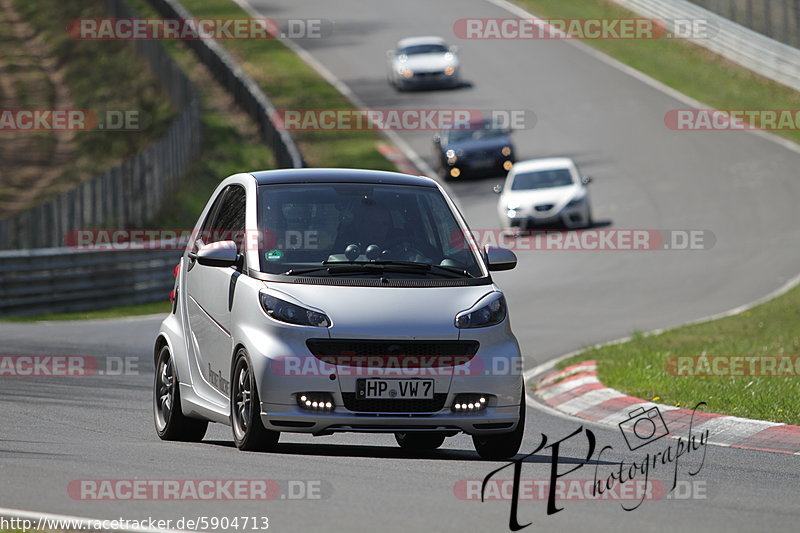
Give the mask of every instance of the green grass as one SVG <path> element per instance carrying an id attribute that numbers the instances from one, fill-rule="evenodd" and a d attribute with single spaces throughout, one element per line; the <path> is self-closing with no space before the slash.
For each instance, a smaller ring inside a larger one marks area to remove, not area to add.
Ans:
<path id="1" fill-rule="evenodd" d="M 599 378 L 608 386 L 634 396 L 670 405 L 693 406 L 702 400 L 708 403 L 707 411 L 737 416 L 800 425 L 800 377 L 674 377 L 665 372 L 665 360 L 670 356 L 705 355 L 800 355 L 800 286 L 778 298 L 735 316 L 695 325 L 681 327 L 656 335 L 635 334 L 631 341 L 585 351 L 560 363 L 559 369 L 586 360 L 597 360 Z"/>
<path id="2" fill-rule="evenodd" d="M 756 74 L 685 40 L 668 39 L 638 40 L 606 40 L 597 39 L 583 41 L 614 58 L 709 106 L 720 109 L 800 109 L 800 93 Z M 607 0 L 513 0 L 518 4 L 543 18 L 640 18 L 639 16 Z M 780 131 L 776 133 L 800 143 L 800 131 Z"/>
<path id="3" fill-rule="evenodd" d="M 13 0 L 16 8 L 48 46 L 47 54 L 58 65 L 75 108 L 98 111 L 109 110 L 138 110 L 148 117 L 149 126 L 140 131 L 82 131 L 75 133 L 75 155 L 63 166 L 59 179 L 34 202 L 39 204 L 50 195 L 85 180 L 90 179 L 141 151 L 161 136 L 166 130 L 176 113 L 165 93 L 143 60 L 139 58 L 130 42 L 105 40 L 95 41 L 74 39 L 65 31 L 69 20 L 83 17 L 94 18 L 107 16 L 102 0 L 86 0 L 82 2 L 65 2 L 61 0 Z"/>
<path id="4" fill-rule="evenodd" d="M 166 300 L 144 304 L 127 306 L 122 306 L 99 310 L 82 312 L 60 313 L 47 314 L 25 317 L 5 317 L 0 320 L 7 322 L 31 322 L 47 320 L 52 321 L 80 320 L 93 319 L 108 319 L 142 315 L 157 314 L 166 314 L 170 312 L 171 308 L 171 303 Z"/>
<path id="5" fill-rule="evenodd" d="M 353 105 L 301 59 L 276 39 L 264 40 L 253 39 L 219 41 L 237 60 L 248 74 L 256 81 L 278 109 L 353 109 Z M 292 132 L 309 166 L 322 167 L 346 167 L 397 170 L 375 149 L 380 135 L 373 131 L 335 131 L 331 132 Z M 231 0 L 182 0 L 182 4 L 196 17 L 227 18 L 250 18 L 247 14 Z"/>

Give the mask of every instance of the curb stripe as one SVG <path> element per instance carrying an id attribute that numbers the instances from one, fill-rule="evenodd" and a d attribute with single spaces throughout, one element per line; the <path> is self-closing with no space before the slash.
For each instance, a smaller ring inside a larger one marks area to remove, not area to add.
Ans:
<path id="1" fill-rule="evenodd" d="M 708 442 L 715 445 L 777 453 L 800 455 L 800 426 L 796 426 L 692 410 L 650 402 L 630 396 L 606 386 L 597 378 L 595 363 L 591 361 L 548 374 L 540 380 L 533 394 L 538 397 L 546 404 L 560 412 L 604 425 L 615 426 L 630 417 L 630 411 L 640 408 L 658 407 L 670 436 L 676 438 L 688 432 L 690 420 L 693 430 L 708 431 Z"/>

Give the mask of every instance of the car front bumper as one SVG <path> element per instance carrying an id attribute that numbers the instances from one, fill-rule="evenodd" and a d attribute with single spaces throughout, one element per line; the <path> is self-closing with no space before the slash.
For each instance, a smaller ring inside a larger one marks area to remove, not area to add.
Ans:
<path id="1" fill-rule="evenodd" d="M 420 431 L 425 432 L 434 431 L 454 434 L 460 432 L 472 435 L 484 435 L 510 432 L 514 430 L 519 420 L 519 404 L 500 407 L 489 407 L 477 414 L 457 414 L 451 411 L 452 400 L 450 396 L 445 409 L 431 413 L 396 413 L 352 412 L 338 407 L 335 411 L 323 414 L 306 411 L 295 405 L 261 403 L 261 418 L 265 428 L 285 432 L 297 432 L 317 434 L 328 434 L 338 432 L 386 433 Z"/>
<path id="2" fill-rule="evenodd" d="M 563 209 L 556 213 L 544 215 L 538 215 L 524 214 L 513 217 L 506 216 L 507 221 L 509 228 L 518 228 L 522 230 L 530 230 L 536 227 L 561 226 L 568 228 L 579 228 L 588 226 L 590 222 L 589 209 L 585 206 L 577 206 Z"/>

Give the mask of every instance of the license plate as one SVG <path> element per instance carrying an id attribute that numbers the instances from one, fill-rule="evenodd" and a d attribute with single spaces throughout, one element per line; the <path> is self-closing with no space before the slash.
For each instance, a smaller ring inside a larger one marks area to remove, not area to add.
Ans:
<path id="1" fill-rule="evenodd" d="M 480 168 L 487 168 L 492 166 L 495 165 L 495 161 L 492 159 L 484 159 L 480 160 L 477 160 L 473 162 L 473 166 Z"/>
<path id="2" fill-rule="evenodd" d="M 357 382 L 357 389 L 358 397 L 362 399 L 432 399 L 434 396 L 434 380 L 430 379 L 371 379 L 359 379 Z"/>

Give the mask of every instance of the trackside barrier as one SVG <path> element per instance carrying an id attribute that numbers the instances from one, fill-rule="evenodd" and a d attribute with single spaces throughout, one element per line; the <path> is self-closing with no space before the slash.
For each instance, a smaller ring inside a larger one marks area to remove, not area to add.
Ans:
<path id="1" fill-rule="evenodd" d="M 709 21 L 714 30 L 712 36 L 689 38 L 690 41 L 763 76 L 796 90 L 800 90 L 800 50 L 757 32 L 686 0 L 613 0 L 618 4 L 642 16 L 670 21 L 681 20 L 700 20 Z M 759 0 L 762 9 L 770 4 L 770 0 Z M 703 2 L 714 6 L 716 2 Z"/>
<path id="2" fill-rule="evenodd" d="M 45 248 L 29 250 L 0 251 L 0 316 L 26 316 L 62 312 L 71 312 L 145 303 L 167 299 L 174 283 L 173 270 L 183 252 L 174 250 L 164 251 L 131 250 L 103 251 L 83 251 L 60 248 Z"/>

